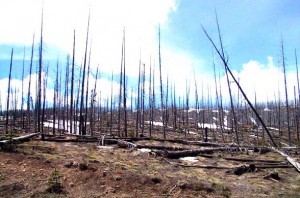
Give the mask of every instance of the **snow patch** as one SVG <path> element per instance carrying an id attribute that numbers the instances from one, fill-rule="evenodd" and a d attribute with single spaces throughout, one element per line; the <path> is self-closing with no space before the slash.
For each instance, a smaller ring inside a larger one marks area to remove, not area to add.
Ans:
<path id="1" fill-rule="evenodd" d="M 102 149 L 113 149 L 115 147 L 109 146 L 97 146 L 97 148 Z"/>
<path id="2" fill-rule="evenodd" d="M 255 125 L 257 125 L 256 120 L 250 116 L 249 115 L 251 122 Z"/>
<path id="3" fill-rule="evenodd" d="M 184 161 L 194 162 L 198 162 L 199 160 L 198 161 L 197 157 L 181 157 L 183 158 L 179 158 L 179 160 Z"/>
<path id="4" fill-rule="evenodd" d="M 137 150 L 143 152 L 149 152 L 147 153 L 151 152 L 151 149 L 143 148 Z"/>

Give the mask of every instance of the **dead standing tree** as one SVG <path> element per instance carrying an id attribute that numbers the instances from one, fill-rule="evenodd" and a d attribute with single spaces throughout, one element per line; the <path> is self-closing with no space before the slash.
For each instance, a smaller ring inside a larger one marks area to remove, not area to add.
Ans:
<path id="1" fill-rule="evenodd" d="M 166 126 L 165 119 L 165 113 L 164 109 L 165 109 L 164 105 L 163 88 L 162 77 L 161 60 L 161 45 L 160 41 L 161 37 L 160 28 L 159 26 L 159 64 L 160 80 L 160 94 L 161 98 L 160 96 L 161 102 L 161 111 L 163 115 L 162 114 L 163 128 L 163 138 L 166 139 L 166 128 L 165 124 Z"/>
<path id="2" fill-rule="evenodd" d="M 124 27 L 123 34 L 123 57 L 122 55 L 123 61 L 122 60 L 123 64 L 123 94 L 124 116 L 124 129 L 125 137 L 127 137 L 128 136 L 127 131 L 127 106 L 126 102 L 127 98 L 126 87 L 126 73 L 125 56 L 125 29 Z"/>
<path id="3" fill-rule="evenodd" d="M 41 104 L 42 94 L 41 96 L 42 88 L 42 75 L 43 55 L 42 57 L 43 53 L 43 9 L 42 7 L 42 12 L 41 29 L 40 45 L 39 54 L 39 62 L 38 79 L 38 89 L 37 106 L 37 128 L 39 133 L 41 130 Z M 43 141 L 44 139 L 44 134 L 41 134 Z"/>
<path id="4" fill-rule="evenodd" d="M 25 126 L 24 119 L 24 113 L 23 109 L 24 103 L 24 75 L 25 59 L 25 46 L 24 49 L 23 59 L 22 70 L 22 86 L 21 90 L 22 88 L 21 95 L 21 116 L 22 124 L 22 128 L 23 130 Z"/>
<path id="5" fill-rule="evenodd" d="M 73 130 L 72 131 L 73 127 L 73 102 L 74 98 L 73 100 L 74 94 L 74 72 L 75 56 L 75 29 L 74 31 L 73 48 L 72 66 L 71 83 L 71 90 L 69 91 L 71 91 L 70 95 L 71 93 L 70 104 L 70 119 L 69 117 L 70 123 L 70 134 L 72 134 Z"/>
<path id="6" fill-rule="evenodd" d="M 238 87 L 238 88 L 241 92 L 243 96 L 247 102 L 262 125 L 264 129 L 267 133 L 272 143 L 276 148 L 277 146 L 277 145 L 274 140 L 268 129 L 260 116 L 248 98 L 238 82 L 231 71 L 229 67 L 226 59 L 223 52 L 222 54 L 219 49 L 217 47 L 215 43 L 208 34 L 205 28 L 201 25 L 202 29 L 204 32 L 206 36 L 209 40 L 213 46 L 213 47 L 216 51 L 225 67 L 234 81 Z M 224 51 L 222 43 L 221 44 L 221 50 Z M 219 35 L 220 37 L 220 34 Z"/>
<path id="7" fill-rule="evenodd" d="M 6 134 L 8 134 L 8 129 L 9 113 L 9 107 L 10 99 L 11 81 L 12 68 L 13 54 L 13 48 L 11 52 L 10 68 L 8 83 L 7 97 L 7 101 L 6 116 L 6 123 L 5 128 L 6 126 L 5 130 L 6 128 Z"/>
<path id="8" fill-rule="evenodd" d="M 286 67 L 284 53 L 283 41 L 281 37 L 281 51 L 282 59 L 282 63 L 284 74 L 284 78 L 285 92 L 286 102 L 285 100 L 286 105 L 286 109 L 287 123 L 288 136 L 289 146 L 291 146 L 291 139 L 290 122 L 289 108 L 288 95 L 287 88 L 286 71 Z"/>
<path id="9" fill-rule="evenodd" d="M 79 125 L 79 134 L 82 135 L 86 135 L 86 130 L 84 124 L 85 123 L 83 119 L 84 119 L 83 113 L 84 99 L 84 91 L 85 79 L 85 75 L 87 55 L 88 40 L 89 36 L 89 30 L 90 18 L 90 14 L 89 12 L 88 20 L 87 33 L 86 37 L 84 61 L 82 77 L 81 92 L 80 106 Z"/>
<path id="10" fill-rule="evenodd" d="M 34 47 L 34 36 L 33 34 L 33 39 L 31 53 L 30 67 L 29 70 L 29 81 L 28 86 L 27 101 L 27 127 L 30 127 L 30 118 L 31 112 L 30 108 L 31 94 L 31 89 L 30 91 L 31 85 L 31 81 L 32 67 L 33 63 Z"/>

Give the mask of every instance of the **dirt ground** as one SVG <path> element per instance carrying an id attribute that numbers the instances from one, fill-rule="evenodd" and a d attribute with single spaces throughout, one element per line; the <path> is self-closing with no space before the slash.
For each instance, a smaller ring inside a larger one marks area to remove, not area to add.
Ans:
<path id="1" fill-rule="evenodd" d="M 97 147 L 97 143 L 62 143 L 34 140 L 26 143 L 19 144 L 15 152 L 0 152 L 0 197 L 300 197 L 300 174 L 293 168 L 277 168 L 257 169 L 253 172 L 245 173 L 239 176 L 233 173 L 231 168 L 249 164 L 250 163 L 224 159 L 230 157 L 246 159 L 275 160 L 286 162 L 279 154 L 272 152 L 261 154 L 250 151 L 243 151 L 234 153 L 224 152 L 216 152 L 208 156 L 196 156 L 197 162 L 190 162 L 177 159 L 167 159 L 148 152 L 144 152 L 140 150 L 122 149 L 113 144 L 106 147 Z M 53 170 L 57 170 L 60 176 L 59 181 L 63 187 L 61 192 L 49 192 L 49 179 Z M 275 171 L 279 174 L 280 180 L 262 178 Z M 203 165 L 226 167 L 222 169 L 211 169 L 198 167 Z M 171 144 L 152 141 L 139 141 L 140 144 Z"/>

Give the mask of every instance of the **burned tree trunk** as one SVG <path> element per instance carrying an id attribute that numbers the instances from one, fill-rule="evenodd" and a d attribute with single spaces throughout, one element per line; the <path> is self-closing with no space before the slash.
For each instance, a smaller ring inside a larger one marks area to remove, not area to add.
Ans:
<path id="1" fill-rule="evenodd" d="M 40 44 L 39 55 L 39 63 L 38 80 L 38 89 L 37 106 L 37 129 L 39 133 L 41 130 L 41 104 L 42 80 L 43 55 L 43 10 L 42 8 L 42 13 L 41 30 Z"/>
<path id="2" fill-rule="evenodd" d="M 244 92 L 240 85 L 237 81 L 233 74 L 229 68 L 229 67 L 225 58 L 224 53 L 221 53 L 218 48 L 217 48 L 215 44 L 208 34 L 204 27 L 202 25 L 202 28 L 205 34 L 212 44 L 214 48 L 217 52 L 225 67 L 231 76 L 238 87 L 238 88 L 241 92 L 246 101 L 253 111 L 260 122 L 267 133 L 271 141 L 276 148 L 277 146 L 277 145 L 274 140 L 268 129 L 260 116 L 257 112 L 248 98 Z M 224 48 L 222 47 L 221 47 L 222 49 Z"/>
<path id="3" fill-rule="evenodd" d="M 128 136 L 127 131 L 127 106 L 126 104 L 127 100 L 126 102 L 127 97 L 126 92 L 126 73 L 125 56 L 125 29 L 124 27 L 123 34 L 123 51 L 124 53 L 122 57 L 123 57 L 123 94 L 124 116 L 124 129 L 125 137 L 127 137 Z"/>
<path id="4" fill-rule="evenodd" d="M 89 27 L 90 19 L 90 15 L 89 13 L 88 20 L 87 32 L 86 39 L 85 52 L 84 61 L 82 77 L 81 92 L 80 106 L 79 123 L 79 134 L 82 135 L 86 135 L 86 130 L 84 126 L 84 118 L 83 114 L 84 102 L 84 94 L 85 76 L 87 53 L 88 42 L 89 34 Z"/>
<path id="5" fill-rule="evenodd" d="M 162 114 L 163 128 L 163 136 L 165 140 L 166 138 L 166 133 L 165 128 L 166 130 L 165 123 L 165 115 L 164 111 L 165 107 L 164 106 L 163 89 L 162 76 L 161 59 L 161 45 L 160 40 L 161 36 L 160 31 L 160 26 L 159 29 L 159 51 L 158 49 L 159 55 L 159 63 L 160 79 L 160 94 L 161 98 L 160 96 L 161 102 L 161 111 L 163 115 Z"/>
<path id="6" fill-rule="evenodd" d="M 22 88 L 20 89 L 22 89 L 21 93 L 22 91 L 21 96 L 21 116 L 22 124 L 22 128 L 23 130 L 25 126 L 24 119 L 24 112 L 23 108 L 24 104 L 24 75 L 25 59 L 25 46 L 24 49 L 23 61 L 22 68 Z"/>
<path id="7" fill-rule="evenodd" d="M 70 134 L 72 134 L 73 130 L 73 109 L 74 109 L 73 105 L 74 87 L 74 73 L 75 57 L 75 29 L 74 31 L 73 48 L 72 66 L 71 83 L 71 88 L 70 93 L 71 91 L 70 95 L 71 93 L 70 100 L 70 119 L 69 117 L 70 123 Z"/>
<path id="8" fill-rule="evenodd" d="M 5 128 L 6 126 L 5 130 L 6 128 L 6 134 L 8 134 L 8 130 L 9 118 L 9 107 L 10 99 L 11 81 L 12 68 L 13 54 L 13 48 L 11 52 L 10 68 L 8 83 L 7 97 L 7 101 L 6 116 L 6 123 Z"/>
<path id="9" fill-rule="evenodd" d="M 285 100 L 286 106 L 286 110 L 287 124 L 288 136 L 289 146 L 291 146 L 291 139 L 290 122 L 289 107 L 288 96 L 287 87 L 286 70 L 285 60 L 284 53 L 283 41 L 281 37 L 281 51 L 282 59 L 282 63 L 284 74 L 284 78 L 285 92 L 286 102 Z"/>

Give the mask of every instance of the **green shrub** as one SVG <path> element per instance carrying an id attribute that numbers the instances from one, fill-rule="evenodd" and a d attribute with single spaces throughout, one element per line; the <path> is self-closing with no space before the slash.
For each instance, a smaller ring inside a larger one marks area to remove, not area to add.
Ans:
<path id="1" fill-rule="evenodd" d="M 61 176 L 58 170 L 55 168 L 52 172 L 48 180 L 48 190 L 49 192 L 53 192 L 58 193 L 62 191 L 63 187 L 62 183 L 60 181 Z"/>

